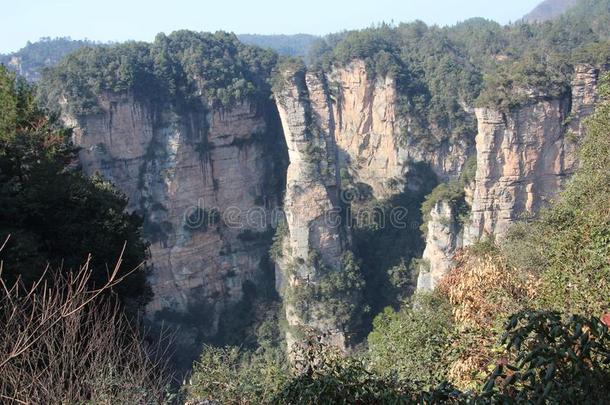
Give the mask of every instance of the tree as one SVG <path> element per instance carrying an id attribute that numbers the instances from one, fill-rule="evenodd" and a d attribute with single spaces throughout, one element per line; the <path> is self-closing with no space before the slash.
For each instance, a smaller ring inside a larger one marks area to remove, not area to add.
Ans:
<path id="1" fill-rule="evenodd" d="M 75 165 L 76 150 L 69 142 L 70 131 L 60 125 L 54 117 L 49 117 L 35 105 L 33 89 L 0 66 L 0 105 L 8 107 L 3 117 L 0 139 L 0 237 L 3 242 L 10 236 L 1 257 L 7 268 L 2 277 L 10 283 L 20 277 L 28 286 L 39 278 L 47 265 L 67 271 L 74 270 L 91 255 L 90 265 L 93 272 L 90 282 L 95 285 L 103 285 L 108 277 L 108 269 L 115 263 L 123 245 L 127 243 L 120 268 L 121 275 L 130 269 L 139 268 L 116 288 L 121 298 L 134 300 L 143 305 L 151 295 L 146 279 L 146 266 L 139 267 L 147 257 L 147 243 L 141 239 L 141 219 L 133 213 L 126 213 L 127 199 L 100 177 L 86 178 Z"/>

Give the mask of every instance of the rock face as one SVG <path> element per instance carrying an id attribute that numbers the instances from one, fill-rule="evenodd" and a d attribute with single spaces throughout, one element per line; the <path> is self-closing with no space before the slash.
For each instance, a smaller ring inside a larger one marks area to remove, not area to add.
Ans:
<path id="1" fill-rule="evenodd" d="M 355 61 L 343 69 L 335 70 L 329 79 L 331 90 L 334 94 L 332 113 L 335 125 L 334 134 L 338 147 L 342 166 L 349 168 L 356 181 L 369 185 L 376 196 L 385 196 L 392 192 L 386 187 L 388 180 L 403 175 L 405 162 L 395 135 L 399 132 L 399 124 L 396 114 L 397 104 L 395 82 L 389 77 L 374 79 L 370 78 L 364 63 L 360 61 Z"/>
<path id="2" fill-rule="evenodd" d="M 150 248 L 152 271 L 150 278 L 154 296 L 147 309 L 150 317 L 174 322 L 182 314 L 189 314 L 194 323 L 207 329 L 204 333 L 213 334 L 217 328 L 220 314 L 227 306 L 240 300 L 244 283 L 258 283 L 267 269 L 262 264 L 270 243 L 270 215 L 281 193 L 282 159 L 273 159 L 283 142 L 278 124 L 267 113 L 273 107 L 244 102 L 227 109 L 208 109 L 205 103 L 182 114 L 169 106 L 158 106 L 139 101 L 128 95 L 104 94 L 98 99 L 102 114 L 75 117 L 66 115 L 63 119 L 76 128 L 73 141 L 81 147 L 80 160 L 86 174 L 101 173 L 129 197 L 129 208 L 142 214 L 145 219 L 145 235 L 151 242 Z"/>
<path id="3" fill-rule="evenodd" d="M 408 170 L 410 162 L 423 162 L 428 164 L 439 177 L 444 179 L 458 176 L 473 147 L 469 139 L 464 139 L 451 145 L 445 142 L 433 151 L 415 144 L 400 142 L 401 131 L 409 125 L 409 117 L 400 117 L 397 111 L 399 104 L 395 80 L 392 76 L 377 77 L 368 70 L 364 61 L 356 60 L 343 68 L 334 70 L 327 78 L 331 100 L 332 115 L 334 123 L 334 137 L 339 150 L 341 165 L 351 173 L 356 181 L 370 186 L 375 197 L 387 197 L 397 191 L 388 185 L 395 179 L 402 178 Z"/>
<path id="4" fill-rule="evenodd" d="M 447 201 L 442 200 L 437 202 L 431 212 L 430 219 L 427 225 L 426 247 L 422 258 L 424 262 L 420 267 L 417 283 L 417 289 L 420 291 L 430 291 L 434 289 L 440 280 L 453 266 L 453 258 L 457 249 L 462 246 L 461 232 L 460 225 L 457 221 L 457 213 L 454 207 Z"/>
<path id="5" fill-rule="evenodd" d="M 539 211 L 561 188 L 566 179 L 572 174 L 577 164 L 576 157 L 577 142 L 583 135 L 583 120 L 593 112 L 597 97 L 597 86 L 599 70 L 591 66 L 578 66 L 575 72 L 570 97 L 555 99 L 537 98 L 513 111 L 503 112 L 487 108 L 479 108 L 475 110 L 478 123 L 478 134 L 476 140 L 476 151 L 477 165 L 475 182 L 466 186 L 466 199 L 471 208 L 471 216 L 464 229 L 455 222 L 455 215 L 450 204 L 445 201 L 439 201 L 432 210 L 429 223 L 425 250 L 418 280 L 418 290 L 432 290 L 440 278 L 451 268 L 453 256 L 459 248 L 473 243 L 488 234 L 500 239 L 513 223 L 523 217 L 535 217 Z"/>
<path id="6" fill-rule="evenodd" d="M 512 223 L 524 216 L 534 216 L 547 201 L 554 196 L 575 168 L 577 139 L 582 135 L 582 120 L 591 113 L 596 99 L 597 71 L 591 67 L 579 67 L 573 81 L 571 103 L 570 98 L 554 99 L 535 99 L 516 110 L 506 113 L 487 108 L 476 109 L 478 124 L 478 134 L 476 139 L 477 159 L 476 179 L 472 207 L 472 220 L 465 232 L 464 241 L 468 244 L 487 234 L 502 237 Z"/>
<path id="7" fill-rule="evenodd" d="M 474 151 L 473 139 L 461 139 L 454 143 L 443 143 L 432 151 L 409 140 L 401 141 L 403 127 L 409 126 L 409 117 L 398 114 L 399 102 L 395 80 L 391 76 L 379 77 L 369 72 L 364 61 L 356 60 L 344 67 L 325 74 L 308 72 L 303 68 L 284 72 L 284 83 L 275 93 L 276 103 L 280 114 L 290 160 L 284 205 L 289 233 L 283 243 L 283 257 L 279 261 L 278 284 L 283 292 L 287 320 L 291 327 L 310 327 L 319 331 L 334 345 L 343 348 L 350 345 L 346 336 L 350 326 L 329 315 L 322 303 L 310 302 L 303 308 L 302 302 L 306 301 L 300 293 L 323 283 L 329 269 L 342 269 L 342 257 L 349 249 L 350 231 L 332 221 L 342 219 L 338 214 L 343 206 L 356 197 L 384 199 L 401 192 L 412 164 L 424 163 L 442 180 L 458 177 L 470 153 Z M 438 277 L 449 265 L 453 250 L 461 243 L 453 224 L 446 232 L 446 240 L 430 245 L 427 254 L 434 264 L 433 271 L 427 282 L 431 289 Z M 353 189 L 367 194 L 340 201 Z M 430 234 L 438 239 L 441 218 Z M 301 297 L 299 306 L 290 299 L 295 294 Z M 440 255 L 446 256 L 445 264 L 436 263 Z M 452 215 L 440 208 L 437 216 Z M 349 184 L 341 184 L 346 173 Z M 405 185 L 417 189 L 417 178 L 415 183 Z M 296 339 L 289 334 L 289 344 Z M 320 260 L 312 260 L 312 255 L 319 256 Z M 326 218 L 333 218 L 330 224 Z"/>
<path id="8" fill-rule="evenodd" d="M 324 79 L 309 73 L 289 70 L 284 72 L 282 89 L 274 91 L 288 149 L 289 161 L 284 208 L 288 231 L 284 241 L 282 258 L 278 262 L 281 289 L 288 323 L 287 340 L 290 348 L 301 330 L 311 328 L 322 334 L 329 343 L 341 348 L 346 348 L 346 339 L 343 328 L 327 310 L 321 301 L 300 293 L 320 284 L 330 272 L 342 272 L 342 256 L 347 248 L 347 236 L 340 215 L 337 173 L 337 151 L 331 132 L 333 125 Z"/>

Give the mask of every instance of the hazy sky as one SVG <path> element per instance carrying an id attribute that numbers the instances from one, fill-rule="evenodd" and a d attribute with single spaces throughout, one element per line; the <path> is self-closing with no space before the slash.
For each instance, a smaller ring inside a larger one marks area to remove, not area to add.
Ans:
<path id="1" fill-rule="evenodd" d="M 403 22 L 419 19 L 431 24 L 447 25 L 475 16 L 485 17 L 504 23 L 518 19 L 538 4 L 541 0 L 315 0 L 262 0 L 256 1 L 236 0 L 63 0 L 2 0 L 0 19 L 0 53 L 17 50 L 29 40 L 34 41 L 44 36 L 69 36 L 75 39 L 85 38 L 102 41 L 120 41 L 128 39 L 152 40 L 156 33 L 186 28 L 201 31 L 227 30 L 238 33 L 285 34 L 301 33 L 324 34 L 345 29 L 368 27 L 373 23 L 385 21 Z"/>

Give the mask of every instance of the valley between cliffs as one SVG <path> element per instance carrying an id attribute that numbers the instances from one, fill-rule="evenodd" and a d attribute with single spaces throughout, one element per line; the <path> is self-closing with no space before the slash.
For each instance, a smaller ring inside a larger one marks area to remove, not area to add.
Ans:
<path id="1" fill-rule="evenodd" d="M 74 129 L 72 142 L 80 148 L 79 162 L 86 175 L 103 175 L 128 197 L 129 209 L 144 217 L 143 234 L 150 243 L 150 281 L 154 295 L 146 308 L 147 318 L 155 325 L 166 323 L 180 328 L 180 344 L 196 352 L 201 342 L 243 338 L 269 317 L 282 326 L 289 347 L 309 333 L 321 334 L 327 342 L 347 351 L 364 338 L 374 316 L 386 306 L 395 305 L 416 290 L 432 290 L 452 265 L 455 252 L 484 238 L 502 238 L 510 225 L 521 219 L 534 217 L 554 196 L 577 167 L 576 152 L 585 119 L 594 109 L 601 66 L 581 64 L 574 69 L 568 91 L 558 95 L 528 88 L 514 89 L 522 101 L 511 108 L 473 106 L 462 100 L 453 100 L 461 125 L 440 124 L 408 105 L 414 97 L 396 73 L 378 71 L 362 58 L 323 70 L 299 63 L 277 64 L 272 53 L 263 73 L 257 59 L 227 63 L 227 68 L 245 65 L 242 78 L 223 88 L 205 71 L 186 76 L 199 68 L 187 59 L 173 62 L 164 55 L 164 48 L 195 34 L 182 32 L 173 37 L 159 37 L 148 51 L 166 64 L 142 89 L 88 90 L 88 99 L 79 100 L 55 84 L 63 122 Z M 237 58 L 247 58 L 253 50 L 238 44 L 234 38 L 221 38 Z M 163 69 L 185 70 L 167 78 Z M 220 41 L 216 37 L 204 35 L 196 41 Z M 452 197 L 443 194 L 438 187 L 453 191 Z M 267 79 L 276 68 L 271 85 Z"/>

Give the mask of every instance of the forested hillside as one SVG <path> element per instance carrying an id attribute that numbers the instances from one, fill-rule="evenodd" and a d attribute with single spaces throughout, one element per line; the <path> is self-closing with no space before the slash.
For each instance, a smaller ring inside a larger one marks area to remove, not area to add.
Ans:
<path id="1" fill-rule="evenodd" d="M 530 23 L 547 21 L 557 17 L 573 6 L 577 4 L 579 0 L 546 0 L 537 6 L 529 13 L 523 17 L 523 20 Z"/>

